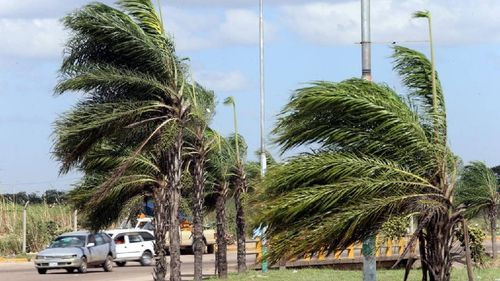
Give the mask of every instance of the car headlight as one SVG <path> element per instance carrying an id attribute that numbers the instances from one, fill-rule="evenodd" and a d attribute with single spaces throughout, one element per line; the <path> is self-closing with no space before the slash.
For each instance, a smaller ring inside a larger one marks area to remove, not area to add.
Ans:
<path id="1" fill-rule="evenodd" d="M 35 259 L 44 259 L 44 256 L 38 255 L 36 255 Z"/>
<path id="2" fill-rule="evenodd" d="M 74 255 L 69 255 L 59 257 L 62 259 L 72 259 L 77 257 L 77 256 L 75 253 Z"/>

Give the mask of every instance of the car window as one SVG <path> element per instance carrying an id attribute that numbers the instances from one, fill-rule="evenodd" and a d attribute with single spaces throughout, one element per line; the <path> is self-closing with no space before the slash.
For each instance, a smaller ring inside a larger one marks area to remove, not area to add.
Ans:
<path id="1" fill-rule="evenodd" d="M 95 237 L 93 234 L 89 235 L 88 242 L 89 243 L 94 243 L 95 244 L 96 243 L 95 238 Z"/>
<path id="2" fill-rule="evenodd" d="M 120 244 L 125 244 L 125 236 L 122 234 L 120 234 L 116 236 L 114 240 L 115 244 L 119 245 Z"/>
<path id="3" fill-rule="evenodd" d="M 128 234 L 129 242 L 132 243 L 137 243 L 142 242 L 142 239 L 140 235 L 138 234 Z"/>
<path id="4" fill-rule="evenodd" d="M 85 246 L 85 236 L 59 236 L 53 241 L 49 247 L 50 248 L 60 248 L 77 247 L 81 247 Z"/>
<path id="5" fill-rule="evenodd" d="M 147 232 L 141 232 L 138 234 L 140 234 L 144 241 L 153 241 L 155 240 L 154 236 Z"/>
<path id="6" fill-rule="evenodd" d="M 96 234 L 95 237 L 96 245 L 101 245 L 105 244 L 105 242 L 103 238 L 100 234 Z"/>
<path id="7" fill-rule="evenodd" d="M 101 235 L 105 243 L 110 243 L 112 239 L 105 233 L 101 233 Z"/>

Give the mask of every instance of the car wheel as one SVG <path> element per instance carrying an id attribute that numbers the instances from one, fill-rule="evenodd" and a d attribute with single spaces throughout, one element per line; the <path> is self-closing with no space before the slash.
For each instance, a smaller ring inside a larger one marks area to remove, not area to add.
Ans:
<path id="1" fill-rule="evenodd" d="M 77 271 L 80 273 L 86 273 L 87 271 L 87 258 L 82 256 L 81 261 L 80 267 L 77 268 Z"/>
<path id="2" fill-rule="evenodd" d="M 68 268 L 65 270 L 69 273 L 73 273 L 74 272 L 74 268 Z"/>
<path id="3" fill-rule="evenodd" d="M 203 249 L 202 253 L 205 254 L 207 253 L 207 249 L 205 240 L 203 240 L 201 241 L 202 245 L 202 249 Z M 195 245 L 196 244 L 192 243 L 192 254 L 196 253 L 195 252 Z"/>
<path id="4" fill-rule="evenodd" d="M 39 274 L 46 274 L 47 270 L 48 269 L 38 268 L 37 270 Z"/>
<path id="5" fill-rule="evenodd" d="M 124 261 L 120 262 L 115 262 L 118 267 L 124 267 L 126 264 L 126 262 Z"/>
<path id="6" fill-rule="evenodd" d="M 207 248 L 207 253 L 209 254 L 213 254 L 215 251 L 215 244 L 210 244 L 212 245 L 208 245 Z"/>
<path id="7" fill-rule="evenodd" d="M 106 258 L 105 262 L 103 263 L 103 267 L 104 271 L 109 272 L 111 272 L 113 269 L 113 260 L 112 256 L 108 255 Z"/>
<path id="8" fill-rule="evenodd" d="M 152 252 L 146 251 L 142 254 L 140 261 L 140 264 L 143 266 L 148 266 L 152 264 L 153 257 L 151 253 Z"/>

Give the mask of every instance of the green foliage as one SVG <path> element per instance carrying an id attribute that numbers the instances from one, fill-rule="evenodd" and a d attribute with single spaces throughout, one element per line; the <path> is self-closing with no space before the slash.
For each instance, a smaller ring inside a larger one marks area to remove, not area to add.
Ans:
<path id="1" fill-rule="evenodd" d="M 439 87 L 437 108 L 433 108 L 431 69 L 431 63 L 419 52 L 399 46 L 394 49 L 394 69 L 401 75 L 403 84 L 408 87 L 410 94 L 406 99 L 387 86 L 354 78 L 337 83 L 320 81 L 296 91 L 281 113 L 274 132 L 276 141 L 284 151 L 308 145 L 314 146 L 314 152 L 293 157 L 284 164 L 271 168 L 265 178 L 259 199 L 263 206 L 255 222 L 267 225 L 270 244 L 270 261 L 325 249 L 329 251 L 341 250 L 374 234 L 391 218 L 404 216 L 414 213 L 421 215 L 449 207 L 445 192 L 433 176 L 442 172 L 442 163 L 449 163 L 449 172 L 453 175 L 455 158 L 446 146 L 446 118 L 443 95 Z"/>
<path id="2" fill-rule="evenodd" d="M 469 165 L 465 166 L 463 170 L 455 192 L 456 194 L 457 204 L 463 204 L 466 209 L 466 215 L 471 218 L 476 216 L 482 212 L 490 216 L 496 214 L 496 212 L 490 214 L 490 211 L 500 205 L 500 195 L 497 188 L 499 187 L 496 176 L 493 171 L 486 166 L 483 162 L 473 162 Z"/>
<path id="3" fill-rule="evenodd" d="M 400 217 L 395 217 L 391 218 L 382 224 L 380 231 L 381 236 L 384 240 L 389 239 L 393 240 L 401 238 L 408 234 L 408 231 L 410 219 L 409 216 L 404 216 Z"/>
<path id="4" fill-rule="evenodd" d="M 485 264 L 486 253 L 484 248 L 483 243 L 486 237 L 486 235 L 484 231 L 477 227 L 473 227 L 469 226 L 468 228 L 469 236 L 469 243 L 471 254 L 473 260 L 477 266 L 484 266 Z M 461 243 L 461 247 L 465 247 L 464 233 L 462 229 L 457 233 L 457 237 Z"/>
<path id="5" fill-rule="evenodd" d="M 72 217 L 73 211 L 69 206 L 65 205 L 34 204 L 27 207 L 27 252 L 36 252 L 41 250 L 58 235 L 67 231 L 71 231 L 72 227 Z M 0 201 L 0 234 L 0 255 L 9 255 L 20 254 L 22 251 L 22 214 L 23 206 L 6 201 Z"/>

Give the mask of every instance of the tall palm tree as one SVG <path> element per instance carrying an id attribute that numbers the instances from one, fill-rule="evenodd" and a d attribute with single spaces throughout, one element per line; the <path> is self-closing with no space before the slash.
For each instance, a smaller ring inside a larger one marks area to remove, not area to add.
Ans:
<path id="1" fill-rule="evenodd" d="M 120 139 L 135 148 L 129 159 L 135 158 L 144 148 L 153 151 L 160 166 L 161 180 L 153 192 L 157 206 L 157 229 L 179 229 L 178 213 L 181 185 L 182 150 L 184 143 L 184 129 L 189 118 L 190 103 L 185 92 L 185 79 L 186 67 L 176 55 L 173 42 L 164 29 L 161 18 L 150 0 L 118 0 L 116 9 L 101 3 L 92 3 L 70 14 L 63 19 L 64 26 L 70 31 L 70 37 L 66 44 L 65 55 L 61 69 L 61 80 L 55 89 L 57 93 L 72 91 L 85 93 L 84 99 L 69 113 L 61 117 L 56 126 L 55 154 L 62 163 L 61 171 L 65 172 L 79 164 L 92 147 L 104 139 Z M 178 231 L 169 231 L 171 280 L 180 280 L 180 239 Z M 115 170 L 110 178 L 100 188 L 102 194 L 109 192 L 120 177 L 127 169 L 132 160 L 129 160 Z M 164 280 L 165 268 L 155 276 L 159 280 Z M 160 241 L 167 238 L 158 234 L 156 238 Z M 168 224 L 162 222 L 168 214 Z"/>
<path id="2" fill-rule="evenodd" d="M 224 138 L 219 137 L 216 147 L 209 152 L 207 167 L 208 181 L 211 186 L 211 190 L 215 193 L 216 229 L 216 242 L 217 246 L 216 257 L 216 265 L 217 273 L 219 278 L 227 278 L 228 269 L 227 260 L 227 216 L 225 211 L 227 198 L 229 192 L 230 180 L 232 173 L 232 169 L 234 165 L 234 152 L 228 140 Z"/>
<path id="3" fill-rule="evenodd" d="M 242 197 L 246 191 L 247 182 L 246 178 L 245 167 L 242 158 L 240 146 L 243 142 L 240 138 L 238 131 L 236 105 L 233 97 L 229 97 L 224 100 L 224 104 L 227 105 L 232 106 L 233 112 L 234 134 L 234 142 L 236 162 L 235 164 L 234 187 L 234 197 L 236 213 L 236 224 L 237 246 L 237 256 L 238 272 L 242 273 L 246 271 L 246 244 L 245 229 L 246 225 L 245 220 L 245 215 Z"/>
<path id="4" fill-rule="evenodd" d="M 499 185 L 496 176 L 493 171 L 486 166 L 483 162 L 473 162 L 469 165 L 465 166 L 456 189 L 457 204 L 464 204 L 466 207 L 466 215 L 470 218 L 474 217 L 481 213 L 485 213 L 490 222 L 490 229 L 493 255 L 493 259 L 496 259 L 496 235 L 497 225 L 496 225 L 498 209 L 500 204 L 500 200 Z"/>
<path id="5" fill-rule="evenodd" d="M 271 248 L 270 257 L 274 262 L 282 258 L 325 249 L 329 251 L 341 250 L 376 233 L 384 222 L 392 217 L 415 213 L 419 213 L 419 225 L 413 237 L 412 242 L 421 237 L 421 255 L 423 263 L 428 269 L 423 280 L 449 281 L 453 257 L 450 251 L 456 238 L 453 234 L 462 218 L 460 212 L 451 205 L 456 171 L 456 158 L 446 144 L 447 127 L 443 93 L 437 77 L 434 87 L 431 63 L 419 52 L 398 45 L 394 50 L 394 69 L 400 74 L 403 84 L 409 89 L 409 97 L 401 97 L 388 86 L 357 79 L 350 79 L 338 83 L 319 81 L 310 86 L 296 91 L 282 112 L 275 129 L 276 141 L 284 151 L 306 145 L 314 144 L 313 152 L 294 157 L 284 164 L 270 170 L 264 181 L 265 207 L 257 220 L 267 225 Z"/>
<path id="6" fill-rule="evenodd" d="M 203 237 L 203 211 L 205 182 L 206 178 L 205 171 L 205 163 L 207 159 L 207 154 L 214 142 L 214 134 L 208 127 L 214 115 L 215 103 L 215 96 L 213 92 L 205 90 L 198 85 L 191 91 L 193 94 L 191 98 L 193 106 L 191 112 L 192 117 L 189 126 L 187 127 L 188 143 L 187 148 L 189 151 L 190 171 L 193 183 L 193 239 L 194 261 L 194 280 L 202 280 L 202 262 L 204 250 L 206 246 Z"/>

